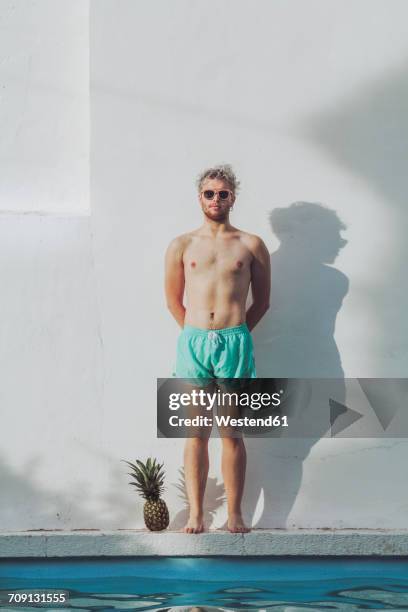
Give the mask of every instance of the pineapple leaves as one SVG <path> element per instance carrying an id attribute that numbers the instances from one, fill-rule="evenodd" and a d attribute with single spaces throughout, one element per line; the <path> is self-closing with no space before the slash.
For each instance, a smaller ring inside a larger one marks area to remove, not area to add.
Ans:
<path id="1" fill-rule="evenodd" d="M 127 473 L 135 482 L 128 482 L 135 487 L 142 497 L 148 501 L 155 501 L 160 500 L 160 496 L 164 489 L 164 481 L 165 473 L 163 468 L 164 464 L 162 463 L 158 463 L 156 459 L 149 457 L 145 463 L 137 459 L 135 463 L 129 461 L 121 460 L 128 465 L 131 471 Z"/>

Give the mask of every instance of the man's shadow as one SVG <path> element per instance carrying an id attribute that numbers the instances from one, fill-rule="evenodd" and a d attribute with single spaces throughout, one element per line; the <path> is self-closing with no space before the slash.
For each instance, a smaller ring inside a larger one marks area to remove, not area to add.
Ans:
<path id="1" fill-rule="evenodd" d="M 255 521 L 257 527 L 286 527 L 287 518 L 296 499 L 302 479 L 302 463 L 312 447 L 330 428 L 329 397 L 343 404 L 345 398 L 344 375 L 339 352 L 334 337 L 336 318 L 348 289 L 348 278 L 332 266 L 339 252 L 347 243 L 339 233 L 346 228 L 334 211 L 317 203 L 297 202 L 285 208 L 275 208 L 270 215 L 271 226 L 281 245 L 271 256 L 271 307 L 253 332 L 258 378 L 297 378 L 310 379 L 319 378 L 336 379 L 327 385 L 316 385 L 311 400 L 298 406 L 297 410 L 306 424 L 313 422 L 313 433 L 305 437 L 290 438 L 290 433 L 284 439 L 251 437 L 246 439 L 248 458 L 244 511 L 248 522 Z M 261 514 L 255 509 L 263 493 L 263 510 Z M 306 522 L 310 525 L 313 520 L 309 516 Z"/>

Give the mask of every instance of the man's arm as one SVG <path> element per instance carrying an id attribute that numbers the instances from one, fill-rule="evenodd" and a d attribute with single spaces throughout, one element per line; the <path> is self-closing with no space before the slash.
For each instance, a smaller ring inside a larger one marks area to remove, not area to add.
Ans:
<path id="1" fill-rule="evenodd" d="M 246 320 L 249 330 L 252 330 L 269 308 L 271 278 L 270 263 L 270 255 L 263 241 L 259 237 L 255 237 L 251 246 L 251 250 L 253 257 L 251 268 L 251 282 L 252 296 L 253 300 L 251 305 L 246 314 Z"/>
<path id="2" fill-rule="evenodd" d="M 167 250 L 165 260 L 165 289 L 167 306 L 174 318 L 181 327 L 184 327 L 185 310 L 183 303 L 185 281 L 183 259 L 184 241 L 180 238 L 176 238 L 170 244 Z"/>

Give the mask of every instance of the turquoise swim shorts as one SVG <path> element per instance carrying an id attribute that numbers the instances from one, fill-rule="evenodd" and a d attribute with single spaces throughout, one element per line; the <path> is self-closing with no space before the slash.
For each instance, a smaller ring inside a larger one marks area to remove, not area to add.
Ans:
<path id="1" fill-rule="evenodd" d="M 186 325 L 178 338 L 176 370 L 175 375 L 179 378 L 256 378 L 252 339 L 246 323 L 239 326 L 214 330 L 201 329 Z"/>

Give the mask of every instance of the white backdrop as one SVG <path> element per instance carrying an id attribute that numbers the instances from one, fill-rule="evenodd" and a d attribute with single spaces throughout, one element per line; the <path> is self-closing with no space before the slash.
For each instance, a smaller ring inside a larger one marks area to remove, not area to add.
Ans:
<path id="1" fill-rule="evenodd" d="M 1 529 L 143 527 L 142 502 L 130 489 L 121 460 L 154 455 L 166 463 L 167 495 L 174 527 L 181 525 L 186 511 L 176 487 L 182 456 L 182 442 L 155 438 L 155 377 L 171 375 L 178 329 L 165 308 L 163 289 L 163 255 L 172 237 L 199 225 L 201 219 L 193 182 L 200 169 L 214 163 L 231 162 L 243 184 L 234 212 L 234 224 L 260 235 L 273 254 L 279 244 L 267 220 L 271 210 L 297 201 L 320 202 L 336 212 L 348 227 L 342 236 L 349 241 L 330 268 L 330 278 L 343 279 L 350 287 L 337 315 L 335 339 L 345 377 L 405 377 L 407 362 L 406 310 L 405 181 L 407 150 L 407 43 L 405 30 L 408 8 L 403 0 L 359 0 L 348 6 L 338 0 L 245 1 L 241 0 L 172 1 L 90 0 L 90 38 L 82 48 L 83 65 L 74 73 L 77 96 L 83 95 L 83 66 L 90 67 L 90 124 L 83 125 L 89 109 L 85 97 L 75 118 L 66 121 L 64 92 L 58 92 L 58 115 L 71 137 L 48 146 L 28 124 L 20 123 L 20 134 L 52 160 L 58 143 L 66 153 L 85 160 L 83 133 L 90 133 L 90 217 L 84 217 L 87 189 L 69 162 L 37 190 L 29 186 L 20 199 L 18 182 L 10 183 L 2 209 L 3 289 L 2 402 L 9 431 L 3 445 L 2 470 L 11 510 L 1 510 Z M 248 480 L 244 505 L 247 519 L 259 527 L 405 527 L 407 499 L 404 470 L 408 446 L 404 439 L 317 440 L 266 440 L 249 443 Z M 279 347 L 292 346 L 297 362 L 279 360 L 279 350 L 272 359 L 281 376 L 324 375 L 317 334 L 311 339 L 314 349 L 307 359 L 296 349 L 308 328 L 304 278 L 286 312 L 286 323 L 296 320 L 296 331 L 281 335 Z M 52 1 L 41 0 L 33 13 L 40 40 L 66 37 L 65 59 L 78 52 L 78 30 L 84 23 L 77 19 L 69 33 L 52 11 Z M 213 527 L 225 524 L 219 441 L 213 440 L 206 511 Z M 266 374 L 264 337 L 276 348 L 271 319 L 255 335 L 259 363 Z M 4 147 L 4 160 L 23 176 L 26 162 L 36 177 L 35 162 Z M 289 300 L 293 278 L 284 267 L 271 299 Z M 330 284 L 323 285 L 319 305 L 326 313 L 331 301 Z M 54 91 L 61 71 L 47 72 L 47 86 Z M 18 202 L 18 216 L 3 213 L 11 208 L 7 200 Z M 65 3 L 66 12 L 85 7 L 87 3 Z M 64 201 L 58 196 L 68 183 L 73 191 Z M 21 2 L 2 2 L 2 7 L 23 6 Z M 14 106 L 16 126 L 23 112 Z M 315 240 L 324 244 L 324 226 Z M 12 36 L 4 54 L 14 50 Z M 35 90 L 35 72 L 27 91 Z M 8 20 L 10 31 L 20 23 Z M 13 77 L 5 72 L 5 85 Z M 49 16 L 41 21 L 38 10 Z M 296 264 L 296 249 L 290 262 Z"/>

